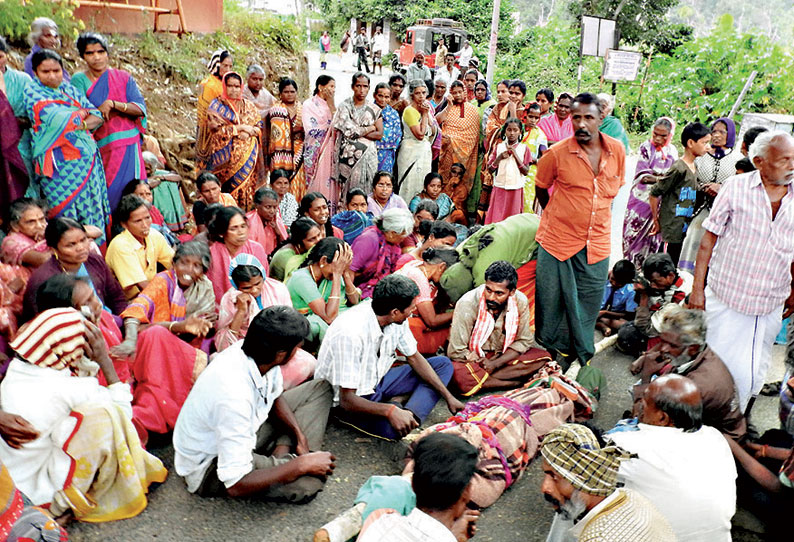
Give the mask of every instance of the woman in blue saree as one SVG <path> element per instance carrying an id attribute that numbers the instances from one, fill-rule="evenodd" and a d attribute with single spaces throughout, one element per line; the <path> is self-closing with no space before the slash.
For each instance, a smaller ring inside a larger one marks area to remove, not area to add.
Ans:
<path id="1" fill-rule="evenodd" d="M 23 90 L 26 112 L 33 125 L 33 144 L 32 153 L 36 171 L 41 175 L 41 189 L 50 209 L 49 218 L 60 216 L 72 218 L 83 224 L 90 224 L 105 232 L 110 212 L 107 195 L 107 188 L 101 157 L 91 132 L 102 124 L 102 114 L 71 84 L 62 81 L 62 61 L 59 55 L 53 51 L 46 49 L 33 54 L 32 65 L 36 78 Z"/>
<path id="2" fill-rule="evenodd" d="M 375 103 L 382 109 L 383 127 L 383 135 L 381 139 L 375 142 L 378 150 L 378 171 L 385 171 L 394 174 L 394 166 L 397 150 L 402 139 L 402 125 L 399 113 L 390 105 L 391 99 L 391 94 L 390 87 L 385 83 L 380 83 L 375 87 L 374 99 Z"/>
<path id="3" fill-rule="evenodd" d="M 87 71 L 74 74 L 71 83 L 85 94 L 88 99 L 102 114 L 105 121 L 93 134 L 101 153 L 107 184 L 107 193 L 111 211 L 115 210 L 122 196 L 122 192 L 131 180 L 148 178 L 142 156 L 142 140 L 146 119 L 146 110 L 144 100 L 134 80 L 129 73 L 123 70 L 109 68 L 107 40 L 102 36 L 94 33 L 85 33 L 80 35 L 76 43 L 79 54 L 87 64 Z"/>

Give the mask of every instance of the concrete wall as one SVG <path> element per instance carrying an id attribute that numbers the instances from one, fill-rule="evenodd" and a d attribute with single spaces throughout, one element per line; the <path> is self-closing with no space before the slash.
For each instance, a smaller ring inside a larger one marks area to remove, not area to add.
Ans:
<path id="1" fill-rule="evenodd" d="M 83 21 L 88 29 L 110 33 L 134 34 L 154 29 L 154 14 L 148 12 L 109 8 L 79 7 L 74 14 Z M 207 33 L 212 32 L 222 27 L 223 17 L 223 7 L 222 0 L 182 0 L 186 28 L 188 32 Z M 173 15 L 161 15 L 159 19 L 159 29 L 166 29 L 177 30 L 179 26 L 178 18 Z M 131 5 L 150 5 L 150 0 L 128 0 Z M 175 0 L 160 0 L 161 7 L 172 7 L 176 5 Z"/>

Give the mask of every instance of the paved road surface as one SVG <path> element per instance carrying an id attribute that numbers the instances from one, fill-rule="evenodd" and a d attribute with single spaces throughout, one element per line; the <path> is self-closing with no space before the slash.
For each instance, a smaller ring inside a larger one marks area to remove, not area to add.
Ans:
<path id="1" fill-rule="evenodd" d="M 331 76 L 335 79 L 336 85 L 336 103 L 338 104 L 347 98 L 352 97 L 352 76 L 358 70 L 352 63 L 353 55 L 346 55 L 344 59 L 340 59 L 339 54 L 328 54 L 328 66 L 326 70 L 320 69 L 319 52 L 313 51 L 309 51 L 307 55 L 309 62 L 309 78 L 312 88 L 318 76 L 322 74 L 326 74 Z M 393 73 L 390 68 L 384 67 L 383 74 L 370 74 L 371 81 L 370 88 L 370 93 L 374 92 L 374 87 L 379 83 L 384 82 L 388 82 L 388 79 Z"/>
<path id="2" fill-rule="evenodd" d="M 173 449 L 169 444 L 150 450 L 163 459 L 170 471 L 168 481 L 152 491 L 148 508 L 136 518 L 107 524 L 81 524 L 70 527 L 71 540 L 78 542 L 103 542 L 182 541 L 189 540 L 204 541 L 309 542 L 316 529 L 350 506 L 360 486 L 373 474 L 396 474 L 399 468 L 391 462 L 386 447 L 331 421 L 327 434 L 325 447 L 337 456 L 337 467 L 322 493 L 311 503 L 300 506 L 273 504 L 246 500 L 204 499 L 188 494 L 183 481 L 173 472 Z M 552 518 L 552 511 L 539 492 L 542 475 L 539 461 L 534 461 L 521 478 L 490 508 L 485 510 L 479 523 L 479 533 L 473 541 L 506 541 L 540 542 L 544 540 Z M 610 428 L 632 403 L 628 391 L 635 380 L 628 371 L 630 359 L 612 349 L 597 356 L 592 363 L 605 371 L 609 384 L 594 421 L 601 428 Z M 620 259 L 620 234 L 628 193 L 628 184 L 620 191 L 613 205 L 613 260 Z M 754 421 L 762 430 L 776 425 L 777 398 L 761 397 L 754 408 Z M 349 80 L 354 68 L 340 65 L 338 57 L 331 56 L 328 72 L 337 79 L 338 102 L 351 95 Z M 769 380 L 781 379 L 783 347 L 775 347 L 775 361 Z M 448 414 L 442 405 L 438 405 L 431 416 L 430 423 L 442 422 Z M 311 81 L 315 79 L 319 71 L 319 55 L 310 53 Z M 738 529 L 734 534 L 734 540 L 756 541 L 761 539 Z M 632 158 L 627 166 L 633 172 L 636 158 Z M 388 77 L 375 76 L 376 83 Z"/>

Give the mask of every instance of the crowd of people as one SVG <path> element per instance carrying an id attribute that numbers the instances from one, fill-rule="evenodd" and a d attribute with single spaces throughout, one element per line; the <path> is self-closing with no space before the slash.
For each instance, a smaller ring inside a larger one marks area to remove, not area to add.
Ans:
<path id="1" fill-rule="evenodd" d="M 9 46 L 0 37 L 0 93 L 3 223 L 0 299 L 0 478 L 6 498 L 0 528 L 12 540 L 64 539 L 67 520 L 98 522 L 132 517 L 146 508 L 149 484 L 165 481 L 166 469 L 145 446 L 172 437 L 176 472 L 197 496 L 255 497 L 298 504 L 313 499 L 333 472 L 335 457 L 322 448 L 328 418 L 374 438 L 397 442 L 419 428 L 441 398 L 456 421 L 471 423 L 479 408 L 461 400 L 488 391 L 476 405 L 498 406 L 529 427 L 529 412 L 512 393 L 554 381 L 560 401 L 581 394 L 576 420 L 591 416 L 604 378 L 590 365 L 598 333 L 637 359 L 630 368 L 638 377 L 624 420 L 604 436 L 574 421 L 574 406 L 532 434 L 520 468 L 513 468 L 483 416 L 477 436 L 424 434 L 411 452 L 413 506 L 370 515 L 359 540 L 466 540 L 477 530 L 471 487 L 480 446 L 488 442 L 503 482 L 492 503 L 540 450 L 545 476 L 541 490 L 557 512 L 548 540 L 728 540 L 737 499 L 762 517 L 772 533 L 784 523 L 794 477 L 794 350 L 780 392 L 783 429 L 757 436 L 747 420 L 769 370 L 773 341 L 794 305 L 794 138 L 785 132 L 745 129 L 739 146 L 736 125 L 728 117 L 684 126 L 676 146 L 675 122 L 660 117 L 640 149 L 623 231 L 623 258 L 610 268 L 612 203 L 625 181 L 628 136 L 613 112 L 614 96 L 538 90 L 529 102 L 523 80 L 502 80 L 492 89 L 474 66 L 447 52 L 433 73 L 419 52 L 412 67 L 373 88 L 363 71 L 351 76 L 352 97 L 336 103 L 337 81 L 323 73 L 303 103 L 295 80 L 282 78 L 273 97 L 257 63 L 237 73 L 233 56 L 225 49 L 212 54 L 197 99 L 195 202 L 185 197 L 180 176 L 168 170 L 156 139 L 146 133 L 147 103 L 132 74 L 115 67 L 107 38 L 86 31 L 75 41 L 84 71 L 66 73 L 55 22 L 35 19 L 23 72 L 9 66 Z M 348 40 L 366 67 L 372 44 L 364 32 Z M 576 384 L 561 375 L 577 360 L 582 367 Z"/>

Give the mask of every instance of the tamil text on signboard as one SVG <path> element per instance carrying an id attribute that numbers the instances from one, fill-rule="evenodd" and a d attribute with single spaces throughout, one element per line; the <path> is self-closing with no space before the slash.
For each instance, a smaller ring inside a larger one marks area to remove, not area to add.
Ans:
<path id="1" fill-rule="evenodd" d="M 608 49 L 604 58 L 604 67 L 603 76 L 604 80 L 614 82 L 635 81 L 637 78 L 642 59 L 642 54 L 638 52 L 613 49 Z"/>

